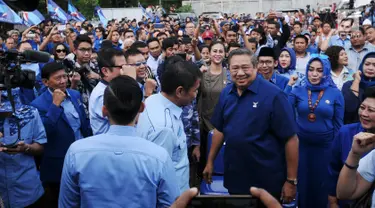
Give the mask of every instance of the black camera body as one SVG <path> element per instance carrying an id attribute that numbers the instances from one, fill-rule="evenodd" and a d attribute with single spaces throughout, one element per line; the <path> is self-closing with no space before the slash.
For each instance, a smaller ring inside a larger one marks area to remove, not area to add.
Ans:
<path id="1" fill-rule="evenodd" d="M 19 53 L 16 51 L 1 51 L 0 54 L 0 90 L 5 90 L 9 88 L 13 88 L 20 87 L 31 89 L 34 87 L 36 78 L 35 72 L 31 70 L 22 70 L 19 64 L 31 61 L 21 53 Z"/>

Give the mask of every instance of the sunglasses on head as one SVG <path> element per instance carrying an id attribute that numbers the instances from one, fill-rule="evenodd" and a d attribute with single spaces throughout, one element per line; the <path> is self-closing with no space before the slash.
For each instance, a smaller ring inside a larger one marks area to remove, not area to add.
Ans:
<path id="1" fill-rule="evenodd" d="M 56 52 L 59 53 L 63 52 L 66 53 L 66 50 L 64 49 L 57 49 Z"/>

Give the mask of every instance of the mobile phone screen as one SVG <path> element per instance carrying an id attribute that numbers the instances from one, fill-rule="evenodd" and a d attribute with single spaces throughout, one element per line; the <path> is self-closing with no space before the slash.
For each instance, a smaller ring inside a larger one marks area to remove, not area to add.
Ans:
<path id="1" fill-rule="evenodd" d="M 66 30 L 66 25 L 59 25 L 58 28 L 59 31 L 63 31 Z"/>
<path id="2" fill-rule="evenodd" d="M 256 208 L 258 204 L 258 199 L 251 197 L 253 196 L 247 195 L 222 195 L 218 196 L 214 195 L 199 195 L 195 197 L 194 197 L 188 206 L 190 208 L 196 208 L 217 207 L 221 207 L 242 208 Z"/>

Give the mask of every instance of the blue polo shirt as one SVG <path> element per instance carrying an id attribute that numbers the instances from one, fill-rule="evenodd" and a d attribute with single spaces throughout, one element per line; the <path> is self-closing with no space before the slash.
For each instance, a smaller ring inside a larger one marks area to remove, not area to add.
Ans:
<path id="1" fill-rule="evenodd" d="M 230 193 L 241 194 L 248 194 L 248 190 L 252 186 L 263 188 L 275 196 L 280 196 L 282 187 L 286 180 L 287 174 L 285 154 L 285 145 L 289 138 L 296 134 L 296 127 L 292 107 L 288 102 L 288 98 L 279 87 L 265 80 L 258 75 L 251 85 L 239 97 L 235 84 L 230 84 L 222 91 L 211 121 L 215 128 L 224 134 L 224 139 L 226 143 L 224 159 L 224 186 L 228 189 Z"/>

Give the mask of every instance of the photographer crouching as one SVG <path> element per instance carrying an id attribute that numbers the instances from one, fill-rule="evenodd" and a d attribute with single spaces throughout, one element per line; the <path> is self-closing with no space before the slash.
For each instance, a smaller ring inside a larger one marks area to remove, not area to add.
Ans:
<path id="1" fill-rule="evenodd" d="M 92 48 L 92 42 L 90 38 L 86 35 L 79 35 L 74 42 L 74 48 L 73 53 L 69 54 L 65 59 L 63 63 L 67 69 L 69 78 L 69 82 L 68 86 L 72 89 L 78 90 L 81 93 L 86 114 L 88 116 L 88 105 L 89 97 L 93 89 L 96 85 L 100 79 L 99 72 L 99 68 L 96 62 L 91 62 Z"/>

